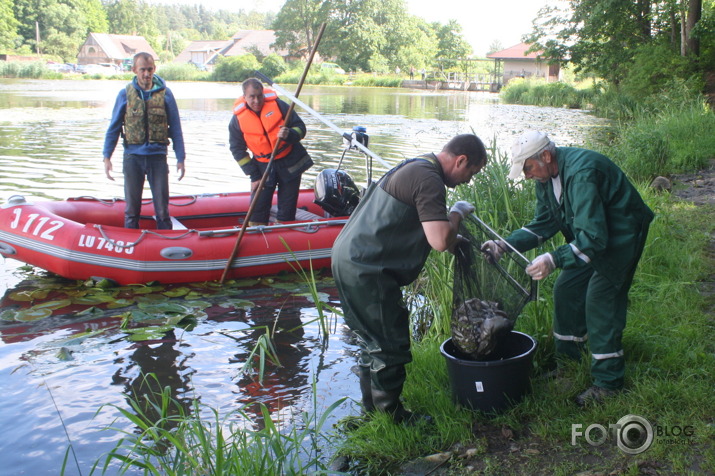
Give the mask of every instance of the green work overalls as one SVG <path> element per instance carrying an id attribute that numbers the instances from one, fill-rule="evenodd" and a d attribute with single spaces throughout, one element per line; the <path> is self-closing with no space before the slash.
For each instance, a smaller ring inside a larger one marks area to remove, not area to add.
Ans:
<path id="1" fill-rule="evenodd" d="M 644 247 L 649 225 L 654 216 L 623 172 L 605 156 L 585 149 L 559 147 L 555 150 L 562 190 L 560 201 L 556 198 L 552 181 L 536 184 L 537 207 L 534 219 L 523 228 L 512 233 L 506 240 L 521 252 L 534 248 L 560 231 L 568 242 L 551 252 L 556 267 L 563 268 L 554 286 L 554 333 L 557 351 L 575 358 L 580 358 L 581 348 L 588 342 L 592 358 L 591 372 L 595 385 L 609 389 L 618 389 L 623 386 L 624 372 L 624 360 L 621 340 L 626 321 L 627 297 L 637 265 Z"/>

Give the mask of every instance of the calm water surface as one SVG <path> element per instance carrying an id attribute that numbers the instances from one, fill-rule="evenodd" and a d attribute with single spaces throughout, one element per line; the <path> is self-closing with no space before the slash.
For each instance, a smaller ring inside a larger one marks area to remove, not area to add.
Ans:
<path id="1" fill-rule="evenodd" d="M 110 406 L 95 414 L 103 404 L 128 405 L 126 396 L 140 395 L 148 390 L 140 375 L 155 372 L 161 385 L 171 387 L 173 396 L 187 406 L 191 398 L 226 413 L 252 401 L 262 401 L 287 423 L 302 411 L 312 411 L 312 387 L 314 383 L 319 412 L 343 396 L 359 399 L 357 379 L 351 372 L 355 350 L 340 319 L 331 316 L 327 335 L 315 319 L 319 314 L 304 285 L 297 279 L 245 284 L 226 289 L 203 285 L 187 286 L 197 298 L 197 326 L 189 331 L 179 329 L 144 340 L 120 330 L 118 314 L 136 309 L 138 299 L 130 306 L 113 311 L 75 298 L 82 288 L 59 280 L 47 280 L 41 271 L 21 269 L 21 264 L 6 258 L 0 271 L 0 366 L 0 456 L 3 474 L 57 475 L 70 440 L 80 465 L 71 464 L 67 474 L 89 474 L 90 468 L 121 437 L 117 432 L 104 430 L 118 415 Z M 105 178 L 102 161 L 103 138 L 115 98 L 125 81 L 61 80 L 0 80 L 0 205 L 12 195 L 21 194 L 34 199 L 62 199 L 73 196 L 122 197 L 121 144 L 113 156 L 115 181 Z M 487 143 L 493 141 L 505 151 L 515 135 L 531 127 L 545 130 L 560 145 L 583 144 L 604 133 L 608 124 L 579 110 L 501 105 L 494 94 L 371 88 L 305 87 L 300 99 L 345 131 L 364 125 L 370 137 L 370 149 L 390 164 L 427 152 L 437 152 L 453 135 L 474 131 Z M 181 111 L 187 154 L 185 179 L 176 181 L 175 157 L 170 153 L 172 195 L 249 190 L 249 182 L 229 153 L 227 128 L 232 104 L 240 89 L 238 84 L 169 82 Z M 317 119 L 297 108 L 309 128 L 305 144 L 317 165 L 303 177 L 310 187 L 318 170 L 337 166 L 343 154 L 342 138 Z M 243 375 L 240 370 L 266 327 L 272 329 L 282 367 L 269 365 L 262 383 L 255 374 Z M 11 316 L 30 305 L 66 299 L 73 301 L 44 318 L 19 322 Z M 349 150 L 342 165 L 360 183 L 366 180 L 364 157 Z M 338 306 L 336 292 L 328 275 L 318 283 L 321 299 Z M 184 295 L 185 290 L 168 287 L 152 291 L 155 297 Z M 332 421 L 357 410 L 350 400 L 336 411 Z M 386 168 L 376 162 L 374 176 L 379 176 Z M 130 432 L 132 427 L 120 420 L 116 425 Z"/>

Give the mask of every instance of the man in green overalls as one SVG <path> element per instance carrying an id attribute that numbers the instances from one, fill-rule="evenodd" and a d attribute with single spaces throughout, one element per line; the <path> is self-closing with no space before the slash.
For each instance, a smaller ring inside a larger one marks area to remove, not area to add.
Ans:
<path id="1" fill-rule="evenodd" d="M 372 184 L 334 244 L 332 252 L 332 269 L 342 305 L 346 323 L 356 334 L 361 350 L 358 364 L 363 406 L 367 412 L 379 411 L 389 413 L 396 423 L 416 421 L 414 415 L 403 407 L 400 397 L 406 377 L 405 365 L 411 361 L 409 321 L 409 312 L 402 299 L 401 287 L 412 283 L 420 273 L 431 249 L 451 252 L 459 239 L 457 231 L 463 218 L 475 210 L 467 201 L 456 202 L 447 213 L 445 185 L 451 188 L 470 181 L 473 175 L 480 171 L 487 161 L 486 150 L 481 140 L 472 133 L 455 136 L 438 154 L 428 154 L 404 162 L 391 170 L 376 184 Z"/>
<path id="2" fill-rule="evenodd" d="M 554 333 L 557 353 L 579 360 L 587 342 L 591 355 L 591 373 L 593 384 L 574 399 L 581 406 L 594 402 L 600 402 L 623 388 L 625 368 L 622 337 L 626 322 L 628 293 L 646 241 L 649 225 L 654 216 L 623 172 L 608 158 L 596 152 L 579 148 L 557 147 L 544 132 L 530 131 L 518 137 L 512 147 L 510 179 L 515 180 L 523 173 L 526 178 L 536 180 L 536 210 L 534 220 L 504 239 L 518 251 L 526 251 L 537 247 L 560 231 L 568 243 L 535 258 L 525 271 L 535 280 L 545 279 L 555 268 L 563 268 L 554 285 Z M 487 241 L 481 248 L 497 261 L 505 250 L 504 242 Z"/>

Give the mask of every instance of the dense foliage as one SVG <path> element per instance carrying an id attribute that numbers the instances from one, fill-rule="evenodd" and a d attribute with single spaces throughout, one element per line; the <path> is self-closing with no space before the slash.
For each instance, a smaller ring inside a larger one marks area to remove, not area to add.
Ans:
<path id="1" fill-rule="evenodd" d="M 456 67 L 458 59 L 470 56 L 471 48 L 463 37 L 460 26 L 453 20 L 444 25 L 437 23 L 429 24 L 422 19 L 408 14 L 404 0 L 287 0 L 277 15 L 243 11 L 236 13 L 223 10 L 213 11 L 198 5 L 176 5 L 150 4 L 143 0 L 0 0 L 0 51 L 22 55 L 37 54 L 64 62 L 75 62 L 78 50 L 91 32 L 144 36 L 159 55 L 162 62 L 170 62 L 193 40 L 227 40 L 239 30 L 274 29 L 277 36 L 276 46 L 286 50 L 289 57 L 305 58 L 312 49 L 321 24 L 327 24 L 320 48 L 320 57 L 335 60 L 348 71 L 394 72 L 398 68 L 405 73 L 411 69 Z M 273 76 L 286 72 L 286 65 L 269 56 L 257 58 L 268 74 Z"/>
<path id="2" fill-rule="evenodd" d="M 224 10 L 212 11 L 198 5 L 174 5 L 150 4 L 141 0 L 0 0 L 0 51 L 24 55 L 33 54 L 51 55 L 62 61 L 75 62 L 78 50 L 91 32 L 144 36 L 158 53 L 167 52 L 172 60 L 190 41 L 206 39 L 227 39 L 240 29 L 268 29 L 273 20 L 273 14 L 241 11 L 237 14 Z"/>
<path id="3" fill-rule="evenodd" d="M 386 73 L 399 69 L 404 72 L 412 68 L 418 70 L 424 67 L 439 66 L 433 59 L 445 57 L 452 60 L 469 56 L 471 48 L 461 34 L 461 29 L 455 20 L 444 25 L 437 23 L 429 24 L 422 19 L 408 14 L 404 0 L 322 0 L 287 0 L 273 24 L 273 28 L 277 33 L 277 45 L 288 49 L 293 56 L 303 55 L 314 45 L 321 24 L 325 22 L 326 28 L 320 49 L 321 56 L 333 58 L 347 70 Z M 451 64 L 442 64 L 444 68 Z"/>
<path id="4" fill-rule="evenodd" d="M 674 78 L 684 79 L 715 66 L 715 58 L 712 53 L 715 46 L 715 2 L 710 0 L 569 0 L 550 4 L 542 9 L 527 40 L 543 51 L 545 56 L 553 61 L 573 64 L 577 73 L 591 73 L 615 85 L 621 85 L 639 95 L 652 93 Z"/>

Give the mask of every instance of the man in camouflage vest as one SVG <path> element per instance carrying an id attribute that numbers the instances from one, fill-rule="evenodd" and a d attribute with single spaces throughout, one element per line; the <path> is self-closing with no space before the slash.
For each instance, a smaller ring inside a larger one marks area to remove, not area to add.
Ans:
<path id="1" fill-rule="evenodd" d="M 178 108 L 172 92 L 166 87 L 163 79 L 154 74 L 156 69 L 153 57 L 149 53 L 142 52 L 134 56 L 132 70 L 136 75 L 132 82 L 119 92 L 114 107 L 111 120 L 106 133 L 103 152 L 106 176 L 113 181 L 111 157 L 121 134 L 124 141 L 123 173 L 126 204 L 124 227 L 138 229 L 145 176 L 147 178 L 152 194 L 157 229 L 172 229 L 168 207 L 169 195 L 167 153 L 168 145 L 172 142 L 177 161 L 177 169 L 180 181 L 184 176 L 185 150 Z"/>

